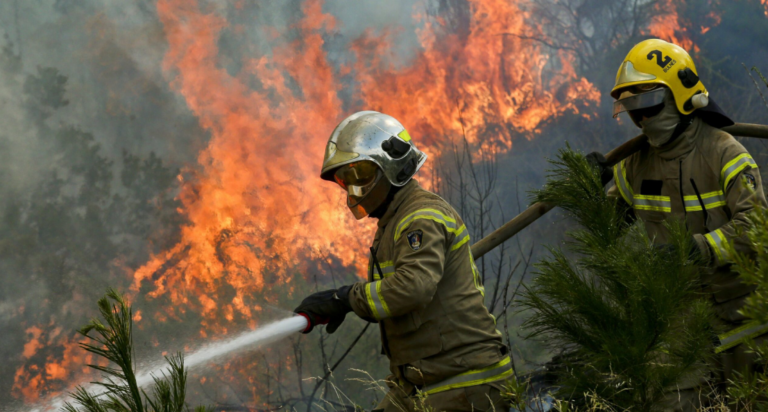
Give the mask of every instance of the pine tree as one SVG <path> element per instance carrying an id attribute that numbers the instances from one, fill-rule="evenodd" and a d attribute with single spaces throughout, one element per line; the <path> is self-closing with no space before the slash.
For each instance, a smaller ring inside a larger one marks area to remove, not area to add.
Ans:
<path id="1" fill-rule="evenodd" d="M 550 256 L 537 265 L 537 277 L 524 294 L 521 307 L 533 311 L 526 324 L 531 336 L 540 338 L 553 349 L 563 351 L 566 355 L 559 356 L 562 367 L 558 374 L 559 398 L 569 400 L 571 406 L 603 404 L 617 410 L 650 411 L 684 378 L 701 371 L 712 351 L 713 333 L 710 326 L 711 309 L 698 293 L 699 264 L 688 257 L 692 239 L 681 223 L 668 223 L 670 244 L 657 246 L 648 236 L 641 221 L 628 221 L 626 204 L 606 195 L 598 171 L 581 155 L 568 148 L 560 151 L 544 188 L 534 193 L 534 200 L 556 204 L 578 223 L 579 227 L 570 233 L 564 249 L 550 248 Z"/>
<path id="2" fill-rule="evenodd" d="M 746 234 L 754 246 L 757 255 L 751 256 L 735 252 L 731 246 L 727 245 L 733 265 L 733 270 L 737 272 L 744 283 L 756 287 L 755 291 L 746 298 L 744 307 L 739 312 L 746 317 L 745 326 L 768 324 L 768 210 L 757 203 L 748 217 L 751 224 Z M 757 343 L 751 339 L 746 342 L 747 347 L 754 353 L 758 367 L 751 371 L 736 371 L 737 378 L 728 383 L 728 400 L 733 410 L 742 411 L 768 411 L 768 340 Z"/>
<path id="3" fill-rule="evenodd" d="M 168 376 L 153 376 L 154 384 L 151 397 L 138 385 L 134 369 L 132 323 L 132 311 L 120 294 L 113 289 L 109 289 L 106 295 L 98 301 L 99 310 L 107 325 L 94 318 L 79 332 L 96 344 L 82 343 L 81 348 L 106 359 L 117 367 L 88 365 L 108 375 L 106 381 L 97 384 L 104 392 L 96 395 L 79 385 L 71 396 L 82 409 L 79 409 L 70 403 L 65 403 L 64 412 L 157 412 L 181 412 L 190 410 L 185 406 L 187 372 L 184 368 L 183 355 L 179 353 L 166 359 L 169 364 Z M 207 412 L 205 407 L 197 407 L 196 412 Z M 88 335 L 95 330 L 96 336 Z"/>

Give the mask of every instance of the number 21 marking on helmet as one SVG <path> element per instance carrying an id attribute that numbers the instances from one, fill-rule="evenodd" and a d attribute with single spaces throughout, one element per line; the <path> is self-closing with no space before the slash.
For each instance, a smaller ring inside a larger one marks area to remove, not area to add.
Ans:
<path id="1" fill-rule="evenodd" d="M 660 50 L 652 50 L 647 56 L 647 60 L 652 60 L 655 55 L 656 59 L 656 63 L 662 68 L 665 68 L 672 60 L 672 58 L 668 56 L 664 58 Z"/>

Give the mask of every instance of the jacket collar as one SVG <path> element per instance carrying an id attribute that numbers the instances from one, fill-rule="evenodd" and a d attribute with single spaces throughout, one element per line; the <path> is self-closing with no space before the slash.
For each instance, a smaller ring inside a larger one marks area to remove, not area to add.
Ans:
<path id="1" fill-rule="evenodd" d="M 653 151 L 663 159 L 670 160 L 684 155 L 690 152 L 695 147 L 695 142 L 699 135 L 702 128 L 702 120 L 697 116 L 693 118 L 690 126 L 679 136 L 671 142 L 658 148 L 651 147 L 652 152 Z"/>
<path id="2" fill-rule="evenodd" d="M 386 226 L 396 213 L 399 207 L 410 194 L 420 187 L 419 183 L 414 179 L 412 179 L 397 192 L 391 202 L 383 216 L 378 220 L 378 227 L 382 228 Z"/>

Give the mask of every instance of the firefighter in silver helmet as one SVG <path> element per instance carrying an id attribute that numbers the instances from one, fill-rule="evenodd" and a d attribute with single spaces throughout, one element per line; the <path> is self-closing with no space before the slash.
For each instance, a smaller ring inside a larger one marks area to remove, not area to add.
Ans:
<path id="1" fill-rule="evenodd" d="M 349 311 L 366 320 L 379 323 L 384 352 L 390 360 L 389 392 L 377 409 L 387 411 L 414 410 L 417 389 L 428 395 L 427 402 L 436 410 L 506 410 L 510 407 L 500 396 L 500 383 L 513 374 L 510 359 L 494 321 L 484 304 L 484 290 L 472 257 L 467 229 L 456 211 L 440 197 L 422 188 L 413 177 L 428 157 L 417 149 L 404 126 L 393 117 L 373 111 L 363 111 L 351 115 L 338 125 L 329 138 L 320 178 L 336 182 L 347 194 L 347 205 L 357 219 L 369 216 L 378 220 L 378 229 L 373 240 L 366 281 L 308 296 L 294 312 L 307 315 L 311 326 L 328 321 L 327 332 L 333 333 Z"/>

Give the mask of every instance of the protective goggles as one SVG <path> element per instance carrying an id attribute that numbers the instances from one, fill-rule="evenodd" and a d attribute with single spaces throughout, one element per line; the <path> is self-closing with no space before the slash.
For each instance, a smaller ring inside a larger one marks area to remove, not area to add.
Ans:
<path id="1" fill-rule="evenodd" d="M 621 94 L 631 94 L 627 97 L 621 98 L 614 102 L 613 111 L 613 117 L 616 118 L 621 112 L 631 112 L 632 115 L 640 118 L 645 117 L 649 118 L 654 116 L 662 110 L 665 96 L 665 88 L 658 87 L 652 90 L 643 92 L 636 94 L 626 92 Z"/>
<path id="2" fill-rule="evenodd" d="M 341 167 L 335 172 L 334 179 L 339 185 L 347 191 L 349 197 L 348 202 L 350 206 L 361 201 L 373 188 L 380 174 L 380 169 L 375 163 L 368 161 L 362 161 L 345 165 Z"/>

